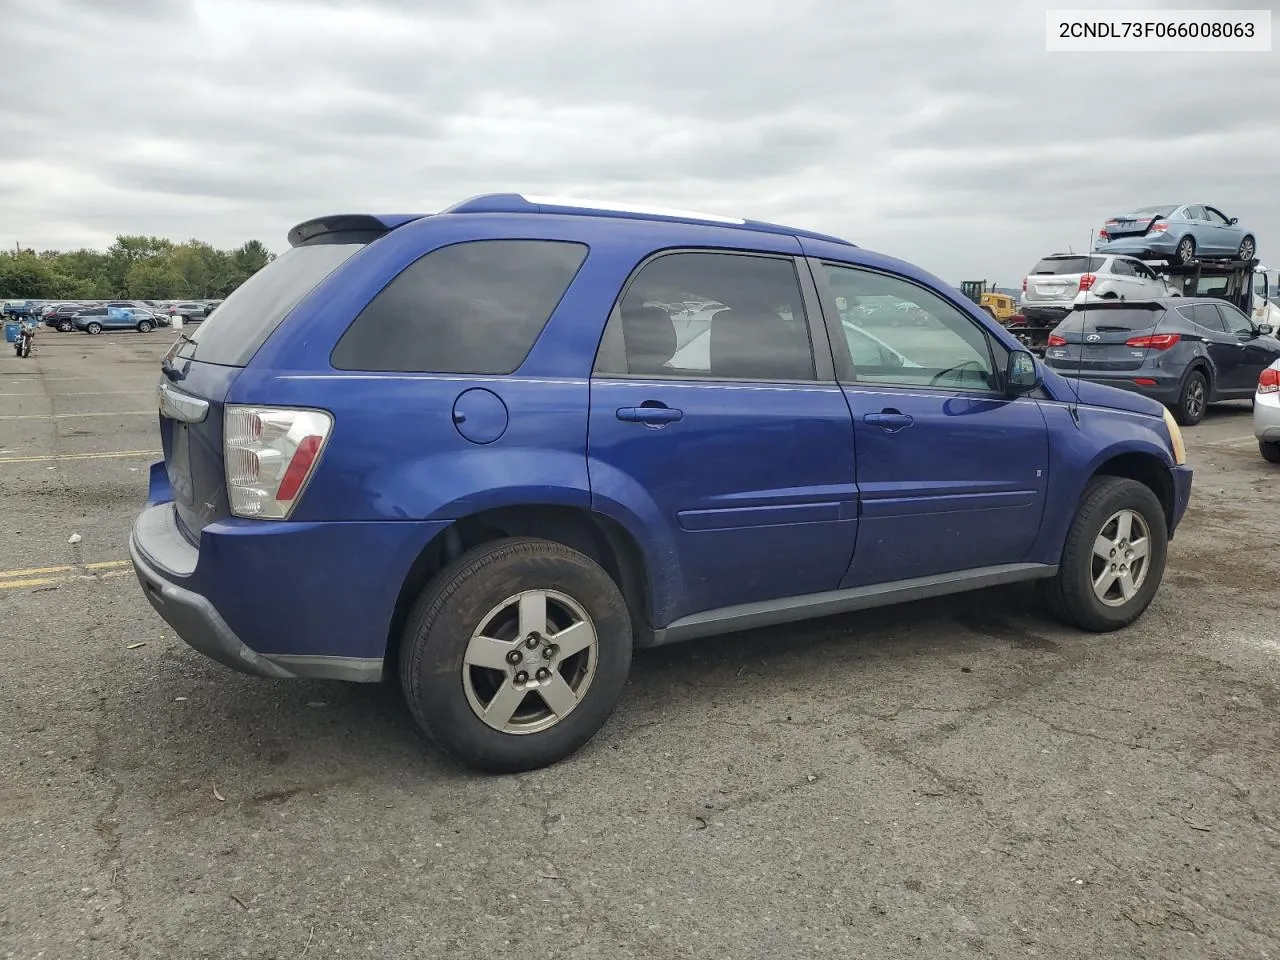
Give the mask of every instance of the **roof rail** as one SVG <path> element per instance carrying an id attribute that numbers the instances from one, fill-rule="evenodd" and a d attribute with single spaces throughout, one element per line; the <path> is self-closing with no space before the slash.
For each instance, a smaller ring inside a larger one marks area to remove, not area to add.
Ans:
<path id="1" fill-rule="evenodd" d="M 538 213 L 620 218 L 717 225 L 726 227 L 816 239 L 852 246 L 849 241 L 833 236 L 765 222 L 656 206 L 577 198 L 509 193 L 477 195 L 445 209 L 441 214 L 484 213 Z"/>

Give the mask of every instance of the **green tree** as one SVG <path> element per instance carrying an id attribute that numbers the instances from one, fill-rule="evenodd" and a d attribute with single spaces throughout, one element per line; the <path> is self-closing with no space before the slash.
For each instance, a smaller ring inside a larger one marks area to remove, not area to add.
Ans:
<path id="1" fill-rule="evenodd" d="M 26 299 L 45 298 L 51 294 L 54 286 L 54 274 L 51 265 L 28 250 L 15 254 L 4 254 L 0 259 L 0 298 L 9 299 Z"/>
<path id="2" fill-rule="evenodd" d="M 183 297 L 185 285 L 182 276 L 162 258 L 157 257 L 138 261 L 129 267 L 125 281 L 125 296 L 137 299 L 162 299 Z"/>

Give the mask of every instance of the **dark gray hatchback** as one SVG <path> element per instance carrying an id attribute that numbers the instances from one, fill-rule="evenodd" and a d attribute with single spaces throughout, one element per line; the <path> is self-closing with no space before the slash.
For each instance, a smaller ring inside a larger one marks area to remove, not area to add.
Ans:
<path id="1" fill-rule="evenodd" d="M 1078 304 L 1050 334 L 1044 360 L 1060 374 L 1142 393 L 1168 406 L 1181 425 L 1192 425 L 1202 420 L 1208 402 L 1252 398 L 1261 372 L 1280 356 L 1280 344 L 1270 326 L 1259 326 L 1228 302 L 1212 299 L 1173 297 L 1153 300 L 1103 300 Z"/>

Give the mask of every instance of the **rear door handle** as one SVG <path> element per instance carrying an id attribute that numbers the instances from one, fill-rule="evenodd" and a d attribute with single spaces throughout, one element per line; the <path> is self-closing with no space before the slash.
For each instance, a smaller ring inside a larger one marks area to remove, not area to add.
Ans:
<path id="1" fill-rule="evenodd" d="M 864 415 L 863 422 L 869 425 L 880 427 L 888 432 L 896 432 L 912 425 L 914 421 L 912 416 L 896 411 L 884 411 L 880 413 L 869 413 Z"/>
<path id="2" fill-rule="evenodd" d="M 661 406 L 619 407 L 616 412 L 618 419 L 627 422 L 633 422 L 649 424 L 664 424 L 678 421 L 682 419 L 684 415 L 682 410 Z"/>

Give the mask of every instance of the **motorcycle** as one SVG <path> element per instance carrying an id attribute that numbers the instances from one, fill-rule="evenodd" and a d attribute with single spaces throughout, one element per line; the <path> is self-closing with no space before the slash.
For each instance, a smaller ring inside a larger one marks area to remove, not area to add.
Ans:
<path id="1" fill-rule="evenodd" d="M 19 330 L 19 334 L 17 339 L 14 344 L 16 355 L 20 358 L 26 358 L 30 356 L 35 332 L 35 326 L 28 323 L 23 323 Z"/>

